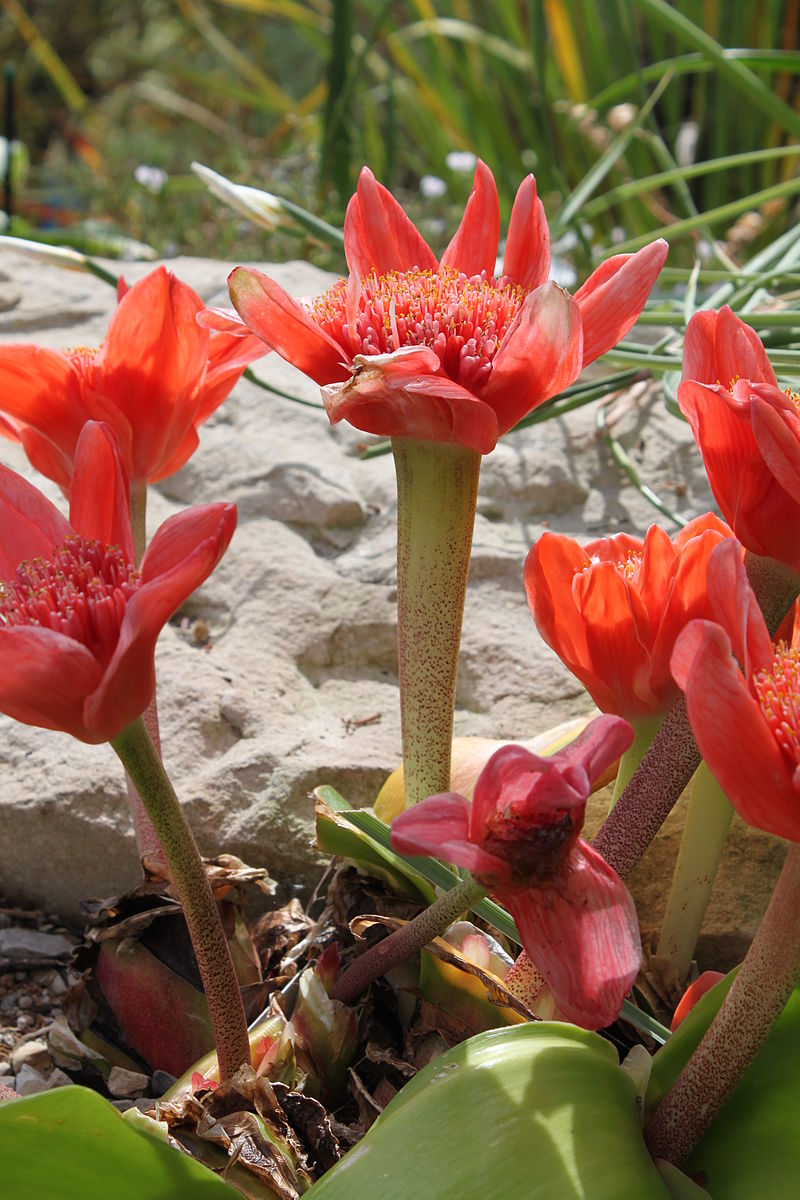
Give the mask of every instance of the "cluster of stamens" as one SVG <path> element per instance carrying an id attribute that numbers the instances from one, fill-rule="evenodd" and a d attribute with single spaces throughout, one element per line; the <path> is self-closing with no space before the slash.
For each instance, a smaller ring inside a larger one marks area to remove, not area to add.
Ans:
<path id="1" fill-rule="evenodd" d="M 770 668 L 754 672 L 753 686 L 765 717 L 777 742 L 793 767 L 800 765 L 800 652 L 780 640 L 776 645 L 773 661 Z"/>
<path id="2" fill-rule="evenodd" d="M 483 274 L 470 277 L 451 267 L 441 267 L 437 271 L 416 269 L 379 275 L 374 272 L 359 281 L 341 279 L 311 305 L 311 315 L 318 324 L 353 356 L 389 353 L 406 346 L 428 345 L 435 352 L 447 374 L 469 390 L 477 390 L 488 380 L 493 359 L 505 335 L 518 313 L 526 293 L 519 285 L 490 278 Z"/>
<path id="3" fill-rule="evenodd" d="M 5 627 L 31 625 L 52 629 L 84 644 L 102 664 L 107 663 L 115 649 L 127 601 L 140 585 L 140 575 L 119 548 L 74 535 L 54 550 L 51 559 L 38 558 L 20 563 L 14 579 L 0 583 L 0 630 Z"/>

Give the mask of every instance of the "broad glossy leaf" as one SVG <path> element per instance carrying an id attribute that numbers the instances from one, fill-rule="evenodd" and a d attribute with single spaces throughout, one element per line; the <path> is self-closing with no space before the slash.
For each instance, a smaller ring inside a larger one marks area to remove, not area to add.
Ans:
<path id="1" fill-rule="evenodd" d="M 107 1101 L 92 1091 L 78 1087 L 67 1087 L 0 1104 L 0 1162 L 2 1166 L 2 1195 L 12 1200 L 108 1200 L 112 1195 L 115 1200 L 237 1200 L 240 1194 L 202 1165 L 153 1137 L 136 1132 Z"/>

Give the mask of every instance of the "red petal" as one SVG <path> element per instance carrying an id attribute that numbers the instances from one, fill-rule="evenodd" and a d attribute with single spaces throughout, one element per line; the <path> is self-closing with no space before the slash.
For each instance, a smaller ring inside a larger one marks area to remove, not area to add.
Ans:
<path id="1" fill-rule="evenodd" d="M 750 586 L 740 544 L 731 537 L 715 548 L 709 558 L 707 570 L 708 599 L 714 620 L 724 628 L 731 639 L 734 656 L 743 665 L 746 679 L 751 680 L 754 671 L 771 666 L 773 656 L 773 645 L 759 605 Z"/>
<path id="2" fill-rule="evenodd" d="M 718 372 L 716 352 L 716 327 L 719 314 L 713 310 L 704 310 L 694 314 L 687 325 L 684 342 L 682 369 L 682 378 L 710 384 L 722 383 Z M 726 379 L 725 386 L 731 381 Z"/>
<path id="3" fill-rule="evenodd" d="M 739 319 L 727 305 L 719 310 L 715 330 L 715 344 L 716 376 L 708 382 L 720 382 L 725 388 L 738 378 L 756 382 L 767 382 L 777 387 L 777 382 L 763 345 L 754 329 Z"/>
<path id="4" fill-rule="evenodd" d="M 792 840 L 800 840 L 800 800 L 785 760 L 763 715 L 760 705 L 750 692 L 732 654 L 730 638 L 720 625 L 706 621 L 692 621 L 677 639 L 671 665 L 674 677 L 685 693 L 688 715 L 699 750 L 727 797 L 745 821 L 767 831 Z"/>
<path id="5" fill-rule="evenodd" d="M 718 982 L 725 977 L 722 972 L 710 970 L 704 972 L 689 985 L 674 1012 L 669 1031 L 674 1032 L 701 998 Z"/>
<path id="6" fill-rule="evenodd" d="M 438 267 L 436 257 L 391 193 L 376 180 L 369 168 L 363 167 L 360 174 L 356 193 L 349 202 L 344 222 L 344 242 L 346 259 L 351 272 L 365 278 L 373 269 L 379 277 L 393 271 L 404 272 L 413 268 L 436 271 Z"/>
<path id="7" fill-rule="evenodd" d="M 232 302 L 248 326 L 271 348 L 320 385 L 343 380 L 348 377 L 349 354 L 314 322 L 303 307 L 267 276 L 255 269 L 236 267 L 228 279 Z"/>
<path id="8" fill-rule="evenodd" d="M 543 206 L 538 197 L 534 175 L 529 175 L 521 184 L 517 192 L 512 209 L 504 254 L 503 273 L 527 291 L 540 287 L 548 278 L 550 267 L 550 249 L 549 230 Z"/>
<path id="9" fill-rule="evenodd" d="M 757 390 L 753 389 L 750 396 L 752 429 L 755 440 L 769 470 L 780 485 L 792 498 L 795 502 L 800 503 L 800 418 L 791 400 L 777 389 L 773 390 L 766 385 L 758 385 Z"/>
<path id="10" fill-rule="evenodd" d="M 427 346 L 402 347 L 389 354 L 368 356 L 356 355 L 354 373 L 348 383 L 331 385 L 322 389 L 323 402 L 332 424 L 344 419 L 360 430 L 388 437 L 403 437 L 460 444 L 481 453 L 489 453 L 497 442 L 497 422 L 493 409 L 462 386 L 440 372 L 439 358 Z"/>
<path id="11" fill-rule="evenodd" d="M 85 425 L 78 442 L 69 494 L 70 504 L 70 522 L 73 528 L 87 538 L 97 540 L 107 545 L 118 545 L 130 562 L 135 560 L 130 520 L 128 479 L 121 461 L 113 432 L 106 424 L 90 421 Z"/>
<path id="12" fill-rule="evenodd" d="M 212 331 L 218 331 L 241 337 L 250 336 L 250 330 L 235 309 L 223 307 L 213 307 L 201 310 L 197 315 L 196 320 L 199 325 Z"/>
<path id="13" fill-rule="evenodd" d="M 545 641 L 575 674 L 580 666 L 587 667 L 589 659 L 584 622 L 573 598 L 573 582 L 576 576 L 592 565 L 586 551 L 573 539 L 546 531 L 531 548 L 525 564 L 524 578 L 527 600 L 539 632 Z"/>
<path id="14" fill-rule="evenodd" d="M 633 729 L 627 720 L 615 715 L 605 714 L 594 718 L 578 736 L 559 753 L 572 764 L 579 765 L 586 774 L 590 785 L 630 747 L 633 739 Z"/>
<path id="15" fill-rule="evenodd" d="M 14 579 L 19 562 L 40 556 L 49 559 L 55 546 L 62 544 L 73 531 L 69 523 L 50 501 L 45 498 L 40 491 L 6 466 L 0 464 L 0 558 L 0 579 Z"/>
<path id="16" fill-rule="evenodd" d="M 473 187 L 459 228 L 441 258 L 441 266 L 454 268 L 469 276 L 479 275 L 483 272 L 490 278 L 494 277 L 498 248 L 500 224 L 499 205 L 497 191 L 493 176 L 487 165 L 479 159 L 475 172 Z"/>
<path id="17" fill-rule="evenodd" d="M 538 405 L 571 384 L 580 372 L 582 360 L 582 338 L 580 313 L 573 299 L 551 281 L 530 292 L 494 359 L 488 383 L 480 397 L 496 411 L 501 436 Z"/>
<path id="18" fill-rule="evenodd" d="M 615 564 L 601 562 L 596 564 L 575 583 L 575 598 L 586 627 L 586 638 L 592 674 L 590 679 L 584 681 L 593 698 L 601 707 L 630 716 L 657 712 L 661 706 L 661 698 L 651 688 L 652 660 L 650 650 L 655 632 L 651 625 L 649 614 L 636 589 L 622 574 Z"/>
<path id="19" fill-rule="evenodd" d="M 36 626 L 0 627 L 0 711 L 18 721 L 45 728 L 63 731 L 92 744 L 106 739 L 87 729 L 83 720 L 84 700 L 97 686 L 102 676 L 102 669 L 91 653 L 83 644 L 55 631 Z"/>
<path id="20" fill-rule="evenodd" d="M 582 840 L 573 849 L 561 878 L 555 886 L 537 889 L 494 890 L 514 916 L 525 950 L 546 979 L 560 1013 L 574 1023 L 588 1029 L 601 1029 L 614 1022 L 641 966 L 641 951 L 635 905 L 626 887 L 601 856 Z"/>
<path id="21" fill-rule="evenodd" d="M 510 868 L 505 862 L 484 851 L 469 838 L 470 805 L 463 797 L 453 793 L 442 793 L 430 797 L 395 816 L 391 826 L 392 848 L 402 854 L 435 856 L 491 878 L 505 880 L 510 874 Z"/>
<path id="22" fill-rule="evenodd" d="M 235 505 L 217 504 L 186 510 L 169 519 L 158 529 L 141 563 L 142 586 L 127 603 L 117 646 L 100 685 L 84 706 L 85 724 L 103 740 L 110 740 L 146 708 L 155 691 L 154 653 L 156 640 L 163 626 L 172 614 L 212 572 L 228 546 L 236 525 Z"/>
<path id="23" fill-rule="evenodd" d="M 575 295 L 583 322 L 583 366 L 587 365 L 616 345 L 634 325 L 640 314 L 668 254 L 668 244 L 660 238 L 633 255 L 621 254 L 606 260 L 590 277 Z"/>

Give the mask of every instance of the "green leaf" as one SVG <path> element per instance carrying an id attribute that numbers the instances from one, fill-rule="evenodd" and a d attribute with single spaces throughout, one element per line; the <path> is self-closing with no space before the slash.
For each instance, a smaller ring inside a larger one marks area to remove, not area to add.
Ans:
<path id="1" fill-rule="evenodd" d="M 115 1200 L 237 1200 L 240 1194 L 217 1176 L 187 1156 L 132 1128 L 106 1100 L 88 1089 L 71 1086 L 0 1104 L 0 1157 L 4 1195 L 12 1200 L 107 1200 L 112 1194 Z"/>
<path id="2" fill-rule="evenodd" d="M 414 1195 L 430 1200 L 573 1200 L 585 1196 L 595 1200 L 668 1200 L 669 1194 L 643 1145 L 632 1080 L 620 1070 L 613 1047 L 598 1036 L 565 1024 L 540 1022 L 479 1034 L 434 1060 L 401 1089 L 360 1143 L 306 1193 L 310 1200 L 405 1200 Z"/>

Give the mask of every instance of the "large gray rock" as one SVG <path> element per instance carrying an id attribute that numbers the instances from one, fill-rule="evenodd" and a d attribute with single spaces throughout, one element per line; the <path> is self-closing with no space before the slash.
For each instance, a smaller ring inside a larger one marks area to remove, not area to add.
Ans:
<path id="1" fill-rule="evenodd" d="M 330 782 L 356 804 L 368 804 L 401 754 L 395 650 L 395 496 L 392 458 L 359 459 L 365 436 L 346 426 L 329 427 L 326 416 L 242 382 L 201 432 L 199 449 L 184 469 L 152 491 L 148 529 L 187 504 L 233 499 L 239 507 L 239 529 L 217 572 L 165 629 L 158 646 L 159 704 L 165 757 L 203 852 L 229 851 L 267 869 L 285 884 L 304 884 L 316 872 L 310 792 L 319 783 Z M 522 591 L 522 564 L 531 544 L 545 527 L 586 539 L 618 531 L 643 532 L 658 516 L 618 470 L 595 430 L 593 407 L 509 436 L 484 461 L 461 654 L 455 732 L 522 739 L 588 708 L 584 692 L 538 636 Z M 0 716 L 0 893 L 74 917 L 79 898 L 117 893 L 136 881 L 138 866 L 119 764 L 108 747 L 88 747 L 60 734 L 24 727 Z M 36 265 L 7 253 L 0 263 L 9 300 L 19 293 L 17 305 L 0 312 L 0 341 L 36 341 L 58 347 L 100 344 L 115 303 L 113 290 L 94 277 Z M 647 479 L 684 514 L 693 515 L 712 506 L 702 467 L 687 426 L 668 415 L 655 396 L 624 411 L 616 427 Z M 715 908 L 718 936 L 749 934 L 773 879 L 781 847 L 737 825 L 727 860 L 751 862 L 747 911 L 742 918 L 735 901 L 739 884 Z M 658 920 L 681 818 L 676 817 L 663 841 L 663 863 L 641 870 L 637 885 L 646 921 Z M 228 264 L 179 258 L 167 265 L 211 303 L 225 303 Z M 273 354 L 254 366 L 261 378 L 308 401 L 320 400 L 314 384 Z M 297 296 L 321 292 L 331 278 L 302 262 L 266 268 Z M 33 479 L 20 447 L 2 441 L 0 459 Z M 151 269 L 151 263 L 124 267 L 130 282 Z M 42 488 L 55 500 L 58 491 L 46 481 Z"/>

